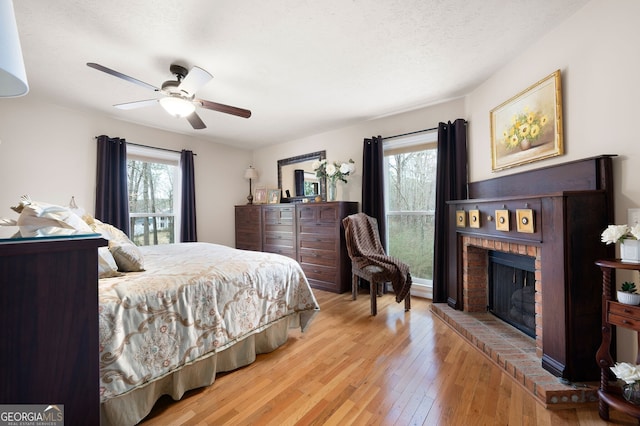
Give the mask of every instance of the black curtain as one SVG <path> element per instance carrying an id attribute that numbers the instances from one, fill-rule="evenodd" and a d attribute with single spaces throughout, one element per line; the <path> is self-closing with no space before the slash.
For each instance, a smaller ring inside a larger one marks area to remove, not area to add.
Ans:
<path id="1" fill-rule="evenodd" d="M 384 181 L 383 158 L 383 140 L 381 136 L 374 137 L 370 139 L 364 138 L 363 155 L 362 188 L 362 212 L 377 219 L 380 237 L 386 252 L 386 219 L 384 201 Z"/>
<path id="2" fill-rule="evenodd" d="M 96 196 L 95 217 L 101 221 L 112 225 L 118 228 L 128 235 L 130 230 L 129 223 L 129 212 L 127 178 L 127 164 L 126 143 L 125 139 L 117 138 L 110 138 L 105 135 L 97 136 L 97 163 Z"/>
<path id="3" fill-rule="evenodd" d="M 196 223 L 196 210 L 195 189 L 194 166 L 194 155 L 192 151 L 188 150 L 182 150 L 181 153 L 180 165 L 182 174 L 182 190 L 181 213 L 180 242 L 197 242 Z"/>
<path id="4" fill-rule="evenodd" d="M 468 182 L 467 167 L 467 143 L 466 120 L 458 119 L 452 122 L 438 124 L 438 138 L 437 147 L 438 151 L 436 185 L 435 231 L 434 248 L 433 293 L 433 302 L 445 302 L 449 297 L 457 299 L 457 295 L 449 294 L 447 290 L 448 276 L 451 270 L 450 266 L 455 269 L 456 259 L 449 257 L 449 237 L 454 230 L 449 218 L 447 201 L 467 198 L 467 186 Z M 463 301 L 459 300 L 458 304 Z"/>

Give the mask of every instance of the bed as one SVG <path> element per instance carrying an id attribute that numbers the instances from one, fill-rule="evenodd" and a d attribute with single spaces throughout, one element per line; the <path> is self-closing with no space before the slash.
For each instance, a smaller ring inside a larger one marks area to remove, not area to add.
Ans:
<path id="1" fill-rule="evenodd" d="M 137 247 L 122 231 L 87 214 L 72 201 L 68 207 L 34 201 L 24 195 L 17 206 L 10 208 L 19 214 L 18 219 L 0 219 L 0 226 L 16 226 L 20 230 L 15 236 L 28 237 L 83 234 L 101 234 L 108 242 L 108 247 L 98 248 L 98 289 L 100 392 L 100 416 L 102 425 L 132 425 L 141 421 L 151 410 L 156 401 L 165 394 L 177 400 L 188 390 L 213 384 L 217 372 L 227 372 L 252 363 L 258 354 L 271 352 L 286 342 L 290 328 L 306 329 L 319 309 L 318 305 L 300 265 L 290 258 L 276 254 L 240 250 L 209 243 L 185 243 Z"/>
<path id="2" fill-rule="evenodd" d="M 298 263 L 287 257 L 275 254 L 245 251 L 208 243 L 183 243 L 166 245 L 138 247 L 144 259 L 144 271 L 127 273 L 99 280 L 100 374 L 101 425 L 135 425 L 148 414 L 159 397 L 166 394 L 177 400 L 188 390 L 213 384 L 217 372 L 229 371 L 253 363 L 257 354 L 271 352 L 286 342 L 289 328 L 300 328 L 304 331 L 320 308 Z"/>

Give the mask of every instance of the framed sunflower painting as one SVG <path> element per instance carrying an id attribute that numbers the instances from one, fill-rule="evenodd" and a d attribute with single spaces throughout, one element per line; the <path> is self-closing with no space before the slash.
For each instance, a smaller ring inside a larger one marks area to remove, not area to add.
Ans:
<path id="1" fill-rule="evenodd" d="M 563 155 L 561 84 L 560 69 L 551 74 L 497 107 L 490 111 L 492 164 L 492 172 L 556 156 Z"/>

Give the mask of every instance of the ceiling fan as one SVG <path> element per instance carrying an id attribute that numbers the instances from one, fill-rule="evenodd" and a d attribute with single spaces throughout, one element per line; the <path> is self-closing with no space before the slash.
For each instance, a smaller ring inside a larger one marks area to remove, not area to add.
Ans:
<path id="1" fill-rule="evenodd" d="M 196 106 L 245 118 L 251 117 L 251 111 L 244 109 L 201 99 L 195 97 L 195 92 L 208 83 L 214 77 L 202 68 L 195 66 L 189 70 L 177 64 L 170 65 L 170 71 L 177 79 L 165 81 L 159 88 L 99 64 L 89 62 L 87 66 L 149 89 L 163 94 L 164 96 L 158 99 L 150 99 L 113 105 L 117 108 L 125 110 L 148 106 L 158 103 L 170 114 L 180 118 L 185 117 L 194 129 L 203 129 L 207 127 L 195 111 Z"/>

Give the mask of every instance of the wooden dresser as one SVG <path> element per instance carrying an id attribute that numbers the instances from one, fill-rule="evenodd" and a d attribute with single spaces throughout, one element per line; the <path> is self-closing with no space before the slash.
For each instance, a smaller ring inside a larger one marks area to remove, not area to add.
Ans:
<path id="1" fill-rule="evenodd" d="M 290 257 L 297 261 L 296 241 L 295 234 L 295 204 L 276 204 L 272 205 L 264 205 L 262 208 L 262 251 L 279 254 Z"/>
<path id="2" fill-rule="evenodd" d="M 235 230 L 236 248 L 245 250 L 262 251 L 262 210 L 260 205 L 243 205 L 235 207 Z"/>
<path id="3" fill-rule="evenodd" d="M 236 206 L 236 248 L 243 249 L 256 250 L 256 240 L 261 242 L 259 250 L 285 255 L 297 260 L 301 265 L 312 287 L 338 293 L 350 291 L 351 285 L 351 264 L 347 253 L 342 218 L 358 212 L 358 202 L 323 202 L 317 203 L 274 204 Z M 254 209 L 260 209 L 260 216 L 253 213 Z"/>
<path id="4" fill-rule="evenodd" d="M 106 245 L 106 241 L 96 235 L 79 237 L 39 238 L 8 240 L 0 241 L 0 356 L 0 404 L 64 404 L 65 423 L 70 424 L 100 424 L 98 332 L 98 284 L 97 247 Z"/>

